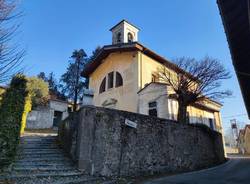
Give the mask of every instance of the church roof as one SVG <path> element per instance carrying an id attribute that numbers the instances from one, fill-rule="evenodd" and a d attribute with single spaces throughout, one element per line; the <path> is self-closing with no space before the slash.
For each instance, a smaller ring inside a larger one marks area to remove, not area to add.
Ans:
<path id="1" fill-rule="evenodd" d="M 167 86 L 168 84 L 160 82 L 151 82 L 147 84 L 146 84 L 143 88 L 138 91 L 137 94 L 139 94 L 147 88 L 153 85 L 163 86 Z"/>
<path id="2" fill-rule="evenodd" d="M 94 72 L 97 67 L 101 64 L 103 59 L 104 59 L 110 54 L 114 52 L 123 52 L 136 51 L 140 51 L 146 55 L 150 57 L 169 68 L 179 73 L 185 73 L 189 75 L 190 77 L 194 77 L 193 76 L 189 74 L 179 67 L 173 63 L 159 55 L 153 51 L 149 49 L 140 43 L 138 42 L 133 42 L 131 43 L 126 43 L 111 45 L 107 45 L 103 47 L 102 48 L 98 53 L 94 59 L 90 63 L 86 65 L 85 69 L 83 70 L 81 74 L 83 77 L 87 77 L 93 72 Z"/>
<path id="3" fill-rule="evenodd" d="M 114 26 L 111 28 L 110 27 L 110 31 L 111 31 L 116 27 L 122 23 L 125 22 L 131 25 L 137 29 L 140 30 L 138 27 L 134 25 L 127 21 L 127 20 L 124 19 L 122 20 Z"/>

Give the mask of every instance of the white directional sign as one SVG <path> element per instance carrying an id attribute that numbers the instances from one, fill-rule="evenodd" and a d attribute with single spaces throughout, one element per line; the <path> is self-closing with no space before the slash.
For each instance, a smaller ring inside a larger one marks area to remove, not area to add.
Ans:
<path id="1" fill-rule="evenodd" d="M 130 127 L 135 128 L 137 128 L 137 123 L 134 122 L 127 119 L 125 119 L 125 124 Z"/>

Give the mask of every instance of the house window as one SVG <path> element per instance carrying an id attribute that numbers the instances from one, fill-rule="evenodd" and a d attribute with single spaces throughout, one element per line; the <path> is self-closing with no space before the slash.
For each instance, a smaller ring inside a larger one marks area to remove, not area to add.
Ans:
<path id="1" fill-rule="evenodd" d="M 151 102 L 148 104 L 149 108 L 148 115 L 157 117 L 157 102 L 155 101 L 153 102 Z"/>
<path id="2" fill-rule="evenodd" d="M 127 36 L 128 36 L 128 41 L 129 43 L 133 42 L 133 35 L 129 32 Z"/>
<path id="3" fill-rule="evenodd" d="M 114 72 L 110 72 L 108 75 L 108 89 L 113 88 L 114 78 Z"/>
<path id="4" fill-rule="evenodd" d="M 209 118 L 209 125 L 212 130 L 214 130 L 214 126 L 213 119 L 211 118 Z"/>
<path id="5" fill-rule="evenodd" d="M 99 93 L 105 92 L 106 86 L 106 77 L 103 78 L 105 79 L 103 79 L 99 89 Z"/>
<path id="6" fill-rule="evenodd" d="M 172 100 L 170 101 L 171 109 L 171 116 L 172 120 L 175 120 L 175 115 L 176 103 L 175 105 L 174 100 Z"/>
<path id="7" fill-rule="evenodd" d="M 203 123 L 203 119 L 201 115 L 200 115 L 199 119 L 199 123 L 203 124 L 201 123 Z"/>
<path id="8" fill-rule="evenodd" d="M 123 80 L 121 74 L 118 72 L 116 72 L 116 82 L 115 87 L 118 87 L 123 85 Z"/>
<path id="9" fill-rule="evenodd" d="M 117 35 L 117 43 L 120 43 L 121 41 L 121 35 L 120 31 Z"/>

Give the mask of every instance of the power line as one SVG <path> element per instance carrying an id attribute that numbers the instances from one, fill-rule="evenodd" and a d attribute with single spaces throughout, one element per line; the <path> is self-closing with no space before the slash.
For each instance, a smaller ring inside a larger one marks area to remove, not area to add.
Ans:
<path id="1" fill-rule="evenodd" d="M 221 118 L 231 118 L 243 116 L 247 116 L 247 114 L 236 114 L 238 115 L 226 116 Z"/>

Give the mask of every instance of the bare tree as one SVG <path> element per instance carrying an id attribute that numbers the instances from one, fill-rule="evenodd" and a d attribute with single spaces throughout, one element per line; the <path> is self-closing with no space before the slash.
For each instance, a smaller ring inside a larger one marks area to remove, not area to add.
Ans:
<path id="1" fill-rule="evenodd" d="M 24 50 L 20 50 L 17 44 L 13 44 L 13 40 L 17 32 L 19 25 L 16 21 L 21 15 L 21 13 L 18 13 L 16 7 L 17 2 L 14 0 L 0 0 L 0 83 L 1 83 L 5 82 L 10 79 L 13 74 L 20 71 L 19 67 L 22 61 L 23 55 L 24 57 Z"/>
<path id="2" fill-rule="evenodd" d="M 174 72 L 170 70 L 165 67 L 159 68 L 159 79 L 165 82 L 170 85 L 174 93 L 175 98 L 178 102 L 178 113 L 177 120 L 181 123 L 185 123 L 187 119 L 187 106 L 191 105 L 198 102 L 201 103 L 207 99 L 220 100 L 231 95 L 231 92 L 227 90 L 224 91 L 219 89 L 221 86 L 221 82 L 222 80 L 230 78 L 230 74 L 218 60 L 208 57 L 206 57 L 198 61 L 192 58 L 181 57 L 175 60 L 176 68 L 178 72 Z"/>

